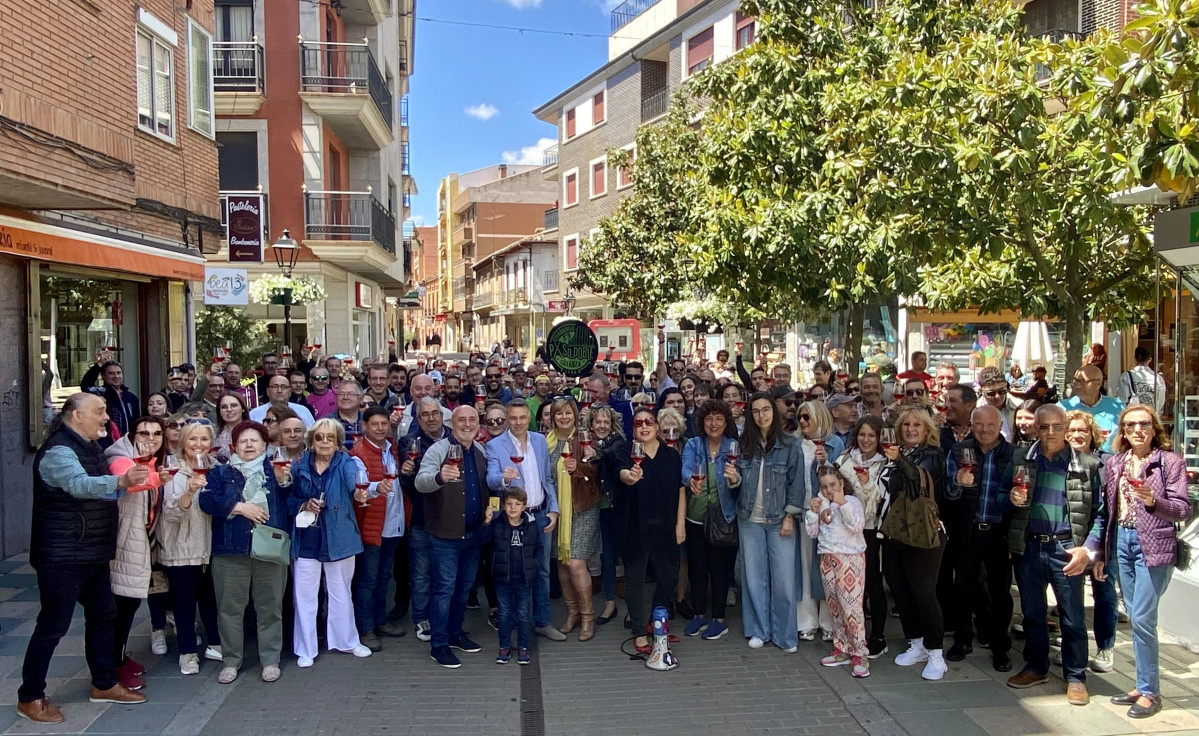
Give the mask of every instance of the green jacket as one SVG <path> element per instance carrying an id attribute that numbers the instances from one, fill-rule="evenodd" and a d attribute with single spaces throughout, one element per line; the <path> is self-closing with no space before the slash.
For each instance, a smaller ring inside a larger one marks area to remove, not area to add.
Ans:
<path id="1" fill-rule="evenodd" d="M 1066 496 L 1071 534 L 1075 547 L 1083 545 L 1095 522 L 1098 506 L 1102 499 L 1102 488 L 1101 463 L 1089 454 L 1080 454 L 1071 449 L 1072 459 L 1067 475 Z M 1011 512 L 1008 540 L 1009 553 L 1023 555 L 1026 545 L 1025 537 L 1030 507 L 1017 508 L 1011 505 L 1009 493 L 1000 492 L 1000 508 L 1006 510 L 1015 509 Z M 1017 452 L 1014 456 L 1012 478 L 1016 477 L 1020 468 L 1027 468 L 1030 498 L 1036 483 L 1039 443 L 1035 443 L 1026 453 Z"/>

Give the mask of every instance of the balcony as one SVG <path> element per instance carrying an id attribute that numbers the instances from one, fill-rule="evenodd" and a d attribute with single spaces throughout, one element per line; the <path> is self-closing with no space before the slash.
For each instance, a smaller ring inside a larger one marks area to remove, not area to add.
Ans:
<path id="1" fill-rule="evenodd" d="M 403 278 L 396 256 L 396 221 L 383 204 L 378 201 L 371 192 L 350 192 L 310 191 L 305 193 L 305 210 L 306 216 L 304 245 L 322 260 L 327 261 L 347 270 L 386 282 L 399 281 Z"/>
<path id="2" fill-rule="evenodd" d="M 670 90 L 666 88 L 648 95 L 642 98 L 641 107 L 641 122 L 647 122 L 663 115 L 667 112 L 669 106 Z"/>
<path id="3" fill-rule="evenodd" d="M 546 232 L 557 230 L 559 226 L 559 207 L 555 207 L 544 211 L 544 219 L 543 230 Z"/>
<path id="4" fill-rule="evenodd" d="M 496 302 L 494 291 L 489 291 L 477 292 L 473 298 L 473 307 L 475 312 L 485 309 L 490 309 Z"/>
<path id="5" fill-rule="evenodd" d="M 263 47 L 255 40 L 245 42 L 213 42 L 213 80 L 215 95 L 215 111 L 218 116 L 252 115 L 260 109 L 265 100 Z"/>
<path id="6" fill-rule="evenodd" d="M 466 243 L 473 243 L 475 235 L 474 223 L 461 223 L 454 229 L 451 242 L 452 246 L 457 247 Z"/>
<path id="7" fill-rule="evenodd" d="M 409 97 L 406 95 L 400 99 L 400 123 L 402 127 L 409 127 Z"/>
<path id="8" fill-rule="evenodd" d="M 411 175 L 411 166 L 410 147 L 408 141 L 406 140 L 402 142 L 401 155 L 401 171 L 403 175 Z"/>
<path id="9" fill-rule="evenodd" d="M 409 46 L 407 40 L 401 38 L 398 42 L 398 69 L 401 74 L 409 75 Z"/>
<path id="10" fill-rule="evenodd" d="M 544 270 L 542 281 L 544 292 L 555 292 L 559 291 L 559 279 L 560 275 L 558 269 Z"/>
<path id="11" fill-rule="evenodd" d="M 626 0 L 612 10 L 610 15 L 611 23 L 611 33 L 615 33 L 657 3 L 659 0 Z"/>
<path id="12" fill-rule="evenodd" d="M 1060 44 L 1069 39 L 1079 40 L 1083 38 L 1083 34 L 1079 32 L 1060 29 L 1053 29 L 1036 35 L 1038 38 L 1049 43 Z M 1035 78 L 1038 84 L 1046 83 L 1052 76 L 1052 67 L 1045 63 L 1036 63 L 1034 67 Z"/>
<path id="13" fill-rule="evenodd" d="M 393 127 L 394 105 L 392 95 L 367 44 L 335 43 L 301 41 L 301 97 L 313 112 L 321 116 L 347 146 L 354 149 L 380 150 L 394 141 Z"/>
<path id="14" fill-rule="evenodd" d="M 557 168 L 559 156 L 559 145 L 555 143 L 544 150 L 543 157 L 543 168 L 546 169 Z"/>
<path id="15" fill-rule="evenodd" d="M 392 15 L 393 0 L 342 0 L 334 5 L 338 14 L 347 25 L 378 25 Z"/>

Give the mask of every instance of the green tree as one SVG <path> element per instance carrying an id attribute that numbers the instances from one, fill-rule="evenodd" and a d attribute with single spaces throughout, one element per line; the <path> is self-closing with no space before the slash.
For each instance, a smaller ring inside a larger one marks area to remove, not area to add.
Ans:
<path id="1" fill-rule="evenodd" d="M 243 371 L 247 372 L 259 364 L 262 354 L 274 348 L 274 344 L 265 324 L 250 317 L 242 309 L 228 306 L 207 306 L 197 315 L 196 326 L 197 351 L 202 360 L 210 360 L 215 348 L 225 346 L 227 342 L 232 343 L 232 361 L 243 367 Z"/>

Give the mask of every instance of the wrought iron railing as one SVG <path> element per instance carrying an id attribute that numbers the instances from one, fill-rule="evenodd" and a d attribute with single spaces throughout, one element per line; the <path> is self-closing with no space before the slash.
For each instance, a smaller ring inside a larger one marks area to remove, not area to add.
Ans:
<path id="1" fill-rule="evenodd" d="M 670 90 L 667 88 L 643 97 L 641 105 L 641 121 L 645 122 L 660 116 L 666 113 L 669 106 Z"/>
<path id="2" fill-rule="evenodd" d="M 255 41 L 245 42 L 213 42 L 213 81 L 215 92 L 260 92 L 264 90 L 264 74 L 263 47 Z"/>
<path id="3" fill-rule="evenodd" d="M 338 192 L 320 191 L 305 193 L 306 219 L 306 238 L 319 240 L 373 241 L 389 253 L 395 255 L 396 231 L 396 220 L 371 192 Z"/>
<path id="4" fill-rule="evenodd" d="M 316 92 L 368 94 L 390 128 L 394 118 L 393 97 L 367 44 L 301 41 L 301 88 L 307 92 Z"/>
<path id="5" fill-rule="evenodd" d="M 559 153 L 559 145 L 555 143 L 544 150 L 543 157 L 543 167 L 547 168 L 558 165 Z"/>
<path id="6" fill-rule="evenodd" d="M 613 33 L 622 28 L 651 7 L 655 5 L 660 0 L 627 0 L 611 10 L 611 32 Z"/>
<path id="7" fill-rule="evenodd" d="M 559 207 L 555 207 L 544 211 L 544 223 L 543 227 L 545 231 L 548 231 L 557 229 L 559 225 Z"/>

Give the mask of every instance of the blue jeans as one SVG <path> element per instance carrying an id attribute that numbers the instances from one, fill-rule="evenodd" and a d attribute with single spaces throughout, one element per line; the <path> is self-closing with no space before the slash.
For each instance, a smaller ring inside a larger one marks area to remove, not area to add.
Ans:
<path id="1" fill-rule="evenodd" d="M 1119 527 L 1118 531 L 1116 555 L 1121 587 L 1131 623 L 1136 671 L 1136 688 L 1142 695 L 1155 696 L 1160 694 L 1157 628 L 1159 603 L 1168 586 L 1174 569 L 1172 565 L 1147 566 L 1139 542 L 1137 530 Z"/>
<path id="2" fill-rule="evenodd" d="M 495 585 L 496 589 L 499 624 L 499 647 L 506 649 L 511 648 L 512 629 L 516 629 L 517 649 L 528 649 L 530 636 L 531 598 L 531 589 L 528 583 L 512 583 L 496 581 Z"/>
<path id="3" fill-rule="evenodd" d="M 406 531 L 409 542 L 409 561 L 411 596 L 411 614 L 413 624 L 429 620 L 429 612 L 431 591 L 430 552 L 430 536 L 423 526 L 409 526 Z"/>
<path id="4" fill-rule="evenodd" d="M 478 535 L 468 534 L 467 538 L 447 540 L 429 536 L 432 579 L 429 615 L 432 650 L 448 646 L 450 641 L 461 635 L 469 591 L 473 586 L 478 565 L 480 545 Z"/>
<path id="5" fill-rule="evenodd" d="M 550 625 L 552 618 L 550 602 L 550 573 L 551 545 L 548 536 L 543 536 L 537 569 L 538 573 L 537 580 L 532 582 L 532 594 L 533 610 L 535 626 L 539 628 Z M 534 514 L 537 524 L 538 532 L 542 534 L 550 521 L 544 509 Z"/>
<path id="6" fill-rule="evenodd" d="M 1118 618 L 1118 598 L 1116 588 L 1117 566 L 1115 560 L 1108 560 L 1104 567 L 1106 578 L 1102 583 L 1091 576 L 1091 584 L 1094 603 L 1094 634 L 1097 650 L 1114 648 Z"/>
<path id="7" fill-rule="evenodd" d="M 391 579 L 396 547 L 400 544 L 401 536 L 391 538 L 382 538 L 380 545 L 364 544 L 364 551 L 357 556 L 353 586 L 353 597 L 356 623 L 359 634 L 364 634 L 373 631 L 387 622 L 387 588 Z"/>
<path id="8" fill-rule="evenodd" d="M 772 641 L 783 649 L 798 645 L 795 568 L 798 530 L 786 537 L 780 536 L 781 523 L 761 524 L 740 520 L 740 549 L 744 566 L 742 583 L 744 636 Z"/>
<path id="9" fill-rule="evenodd" d="M 616 601 L 616 561 L 615 536 L 616 512 L 614 508 L 609 507 L 600 511 L 601 557 L 601 574 L 605 601 L 612 602 Z"/>
<path id="10" fill-rule="evenodd" d="M 1062 655 L 1066 682 L 1085 682 L 1088 650 L 1083 598 L 1084 575 L 1067 576 L 1062 570 L 1070 559 L 1067 549 L 1074 546 L 1072 542 L 1055 540 L 1043 543 L 1030 538 L 1026 542 L 1025 550 L 1016 569 L 1016 574 L 1026 635 L 1026 644 L 1023 652 L 1026 668 L 1041 674 L 1049 673 L 1050 666 L 1050 647 L 1047 614 L 1046 585 L 1051 585 L 1061 611 Z"/>

